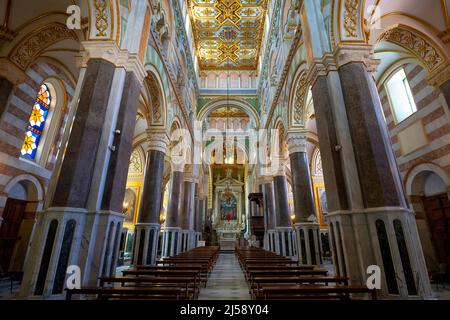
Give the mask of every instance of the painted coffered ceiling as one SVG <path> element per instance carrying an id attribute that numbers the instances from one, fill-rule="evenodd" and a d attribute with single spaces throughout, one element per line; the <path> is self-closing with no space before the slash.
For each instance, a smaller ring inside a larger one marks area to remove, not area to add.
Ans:
<path id="1" fill-rule="evenodd" d="M 189 12 L 194 32 L 196 51 L 199 61 L 200 68 L 204 70 L 209 70 L 213 69 L 217 70 L 224 69 L 255 70 L 257 67 L 264 27 L 265 18 L 267 6 L 267 0 L 189 0 Z"/>

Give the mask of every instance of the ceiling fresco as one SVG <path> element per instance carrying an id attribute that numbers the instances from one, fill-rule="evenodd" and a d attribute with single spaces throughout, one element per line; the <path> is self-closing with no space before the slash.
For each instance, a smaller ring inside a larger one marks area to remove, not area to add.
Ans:
<path id="1" fill-rule="evenodd" d="M 267 0 L 189 0 L 189 12 L 194 32 L 196 51 L 199 61 L 200 68 L 204 70 L 229 70 L 256 70 L 258 62 L 264 27 L 264 23 L 267 6 Z"/>

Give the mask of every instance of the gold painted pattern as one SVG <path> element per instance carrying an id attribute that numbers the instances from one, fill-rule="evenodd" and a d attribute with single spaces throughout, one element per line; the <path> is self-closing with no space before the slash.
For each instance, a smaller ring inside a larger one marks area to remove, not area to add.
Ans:
<path id="1" fill-rule="evenodd" d="M 189 12 L 192 24 L 197 54 L 199 58 L 199 64 L 201 69 L 206 70 L 217 69 L 241 69 L 253 70 L 257 68 L 258 60 L 262 39 L 264 27 L 264 19 L 267 8 L 267 0 L 189 0 Z"/>
<path id="2" fill-rule="evenodd" d="M 410 30 L 403 26 L 400 25 L 384 32 L 378 37 L 378 42 L 384 41 L 388 41 L 399 45 L 415 53 L 418 58 L 422 60 L 429 70 L 432 71 L 438 67 L 447 60 L 446 59 L 445 56 L 436 48 L 424 37 L 417 32 Z"/>
<path id="3" fill-rule="evenodd" d="M 357 0 L 345 0 L 345 7 L 344 24 L 344 28 L 346 32 L 346 36 L 354 38 L 357 37 L 357 25 L 358 13 L 359 1 Z"/>
<path id="4" fill-rule="evenodd" d="M 106 31 L 108 28 L 107 8 L 107 4 L 106 0 L 95 0 L 94 4 L 95 8 L 96 26 L 98 32 L 97 35 L 98 37 L 102 37 L 107 36 Z"/>

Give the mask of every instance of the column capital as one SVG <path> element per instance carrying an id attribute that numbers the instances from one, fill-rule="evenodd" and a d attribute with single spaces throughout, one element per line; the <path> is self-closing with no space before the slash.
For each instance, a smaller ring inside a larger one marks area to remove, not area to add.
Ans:
<path id="1" fill-rule="evenodd" d="M 291 132 L 287 134 L 287 139 L 288 149 L 289 155 L 296 153 L 301 152 L 305 153 L 307 150 L 306 151 L 307 141 L 307 133 L 305 132 Z"/>
<path id="2" fill-rule="evenodd" d="M 171 164 L 172 172 L 180 172 L 184 173 L 185 163 L 183 162 L 177 162 L 171 161 Z"/>
<path id="3" fill-rule="evenodd" d="M 119 68 L 123 68 L 128 72 L 133 72 L 141 84 L 146 76 L 146 72 L 144 66 L 137 53 L 131 53 L 127 50 L 119 48 L 119 47 L 115 41 L 82 41 L 83 50 L 81 52 L 78 62 L 78 67 L 86 67 L 90 59 L 103 59 L 113 64 Z"/>
<path id="4" fill-rule="evenodd" d="M 148 151 L 160 151 L 166 154 L 168 145 L 169 145 L 169 138 L 166 132 L 164 131 L 154 131 L 147 129 L 146 131 L 147 135 Z"/>
<path id="5" fill-rule="evenodd" d="M 432 86 L 439 88 L 443 85 L 448 81 L 450 81 L 450 64 L 443 64 L 443 65 L 431 73 L 427 78 L 427 82 Z"/>
<path id="6" fill-rule="evenodd" d="M 273 177 L 270 175 L 262 175 L 264 176 L 259 176 L 257 179 L 257 185 L 262 185 L 273 182 Z"/>
<path id="7" fill-rule="evenodd" d="M 307 78 L 309 83 L 313 86 L 319 76 L 326 76 L 330 72 L 339 70 L 344 65 L 355 62 L 362 63 L 366 66 L 368 72 L 375 72 L 381 60 L 374 58 L 374 51 L 372 45 L 360 44 L 344 44 L 336 47 L 333 53 L 325 53 L 322 58 L 317 58 L 312 61 L 309 70 Z"/>
<path id="8" fill-rule="evenodd" d="M 286 165 L 284 162 L 280 161 L 279 162 L 273 163 L 272 164 L 272 175 L 273 177 L 280 176 L 286 176 Z"/>
<path id="9" fill-rule="evenodd" d="M 190 169 L 186 169 L 184 173 L 184 179 L 183 177 L 184 182 L 198 183 L 198 177 L 196 177 Z"/>

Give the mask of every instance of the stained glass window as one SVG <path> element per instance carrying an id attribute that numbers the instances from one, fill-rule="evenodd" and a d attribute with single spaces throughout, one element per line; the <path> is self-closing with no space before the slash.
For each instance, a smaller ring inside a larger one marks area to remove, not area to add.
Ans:
<path id="1" fill-rule="evenodd" d="M 48 87 L 46 84 L 42 84 L 40 88 L 28 122 L 27 129 L 25 136 L 23 145 L 21 151 L 22 156 L 31 159 L 35 159 L 37 149 L 39 145 L 43 131 L 45 127 L 45 122 L 47 118 L 52 98 Z"/>

